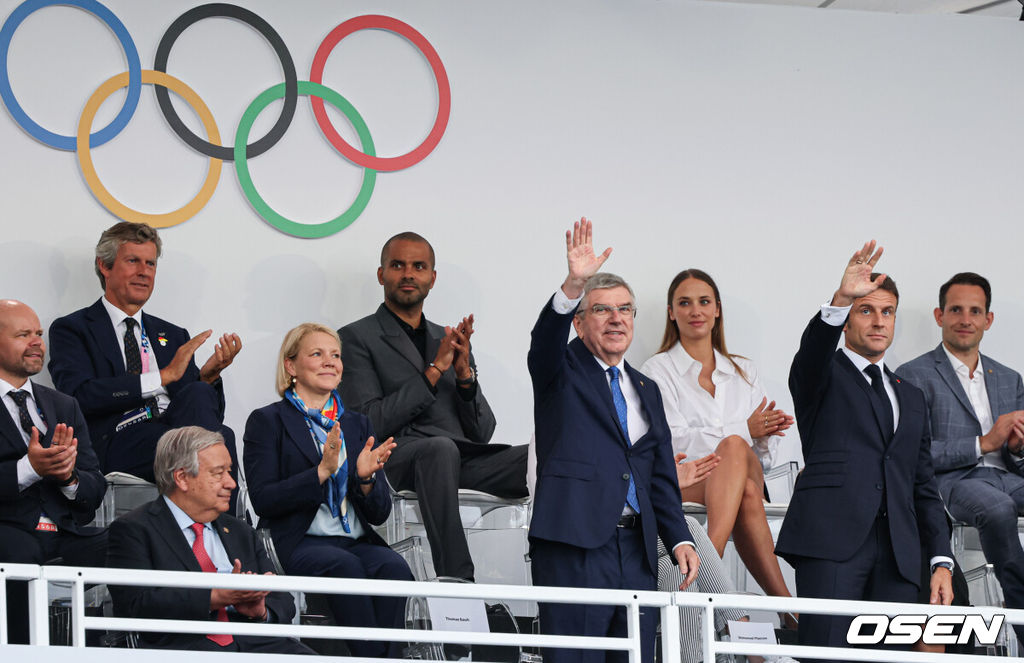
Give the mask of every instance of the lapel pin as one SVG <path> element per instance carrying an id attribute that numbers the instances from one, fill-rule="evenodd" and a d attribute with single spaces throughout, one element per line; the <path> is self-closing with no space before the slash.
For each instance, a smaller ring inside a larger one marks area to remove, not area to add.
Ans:
<path id="1" fill-rule="evenodd" d="M 225 526 L 226 527 L 222 527 L 223 532 L 225 533 L 229 533 L 229 528 Z"/>
<path id="2" fill-rule="evenodd" d="M 158 343 L 163 347 L 167 346 L 167 339 L 165 333 L 159 333 L 157 339 Z"/>
<path id="3" fill-rule="evenodd" d="M 987 369 L 987 371 L 989 374 L 993 373 L 993 369 L 989 368 L 991 369 Z"/>
<path id="4" fill-rule="evenodd" d="M 901 383 L 901 380 L 898 378 L 896 378 L 896 382 L 897 384 Z"/>

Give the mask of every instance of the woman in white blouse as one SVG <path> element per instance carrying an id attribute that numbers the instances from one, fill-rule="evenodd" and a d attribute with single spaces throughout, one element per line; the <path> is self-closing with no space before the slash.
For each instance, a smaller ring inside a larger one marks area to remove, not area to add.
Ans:
<path id="1" fill-rule="evenodd" d="M 727 352 L 719 290 L 711 277 L 701 270 L 687 269 L 675 276 L 669 288 L 666 330 L 659 353 L 650 358 L 640 370 L 658 383 L 672 434 L 674 452 L 696 460 L 712 453 L 722 458 L 718 467 L 699 483 L 681 488 L 682 500 L 706 504 L 708 535 L 720 557 L 731 534 L 741 559 L 763 590 L 769 595 L 789 596 L 775 552 L 763 505 L 764 468 L 770 467 L 778 440 L 795 420 L 768 401 L 751 361 Z"/>

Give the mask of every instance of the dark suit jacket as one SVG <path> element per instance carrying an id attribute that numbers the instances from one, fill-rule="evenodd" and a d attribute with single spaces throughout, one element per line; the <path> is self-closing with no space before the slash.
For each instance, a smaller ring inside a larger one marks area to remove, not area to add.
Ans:
<path id="1" fill-rule="evenodd" d="M 45 478 L 37 482 L 24 491 L 18 490 L 17 463 L 28 452 L 18 423 L 13 420 L 5 407 L 0 407 L 0 521 L 30 532 L 35 530 L 42 510 L 57 524 L 59 530 L 78 533 L 91 521 L 105 494 L 106 484 L 90 442 L 90 437 L 82 413 L 74 399 L 49 388 L 33 383 L 33 392 L 46 422 L 48 433 L 39 441 L 43 447 L 50 447 L 55 426 L 60 423 L 73 427 L 78 443 L 76 466 L 79 482 L 75 500 L 70 502 L 61 492 L 58 482 Z"/>
<path id="2" fill-rule="evenodd" d="M 948 529 L 931 462 L 926 403 L 920 390 L 887 370 L 900 407 L 899 424 L 894 434 L 886 434 L 870 383 L 837 346 L 843 328 L 825 323 L 817 313 L 806 329 L 791 368 L 789 381 L 806 465 L 799 478 L 778 539 L 776 553 L 790 560 L 798 556 L 840 561 L 849 559 L 865 540 L 882 507 L 886 509 L 895 557 L 901 576 L 917 585 L 921 581 L 922 551 L 928 559 L 937 555 L 951 557 Z"/>
<path id="3" fill-rule="evenodd" d="M 327 482 L 320 484 L 317 471 L 320 455 L 302 415 L 289 401 L 284 399 L 251 412 L 245 428 L 243 457 L 249 494 L 256 512 L 269 527 L 277 553 L 285 566 L 295 547 L 305 534 L 321 503 L 326 503 Z M 366 441 L 373 433 L 367 417 L 346 409 L 340 421 L 348 458 L 348 498 L 370 541 L 380 545 L 387 545 L 371 527 L 383 523 L 391 512 L 390 492 L 383 471 L 376 474 L 376 481 L 369 494 L 364 495 L 358 483 L 356 460 Z"/>
<path id="4" fill-rule="evenodd" d="M 201 567 L 162 496 L 136 509 L 112 523 L 109 529 L 107 567 L 116 568 L 202 572 Z M 210 590 L 201 588 L 177 588 L 110 585 L 116 617 L 127 617 L 217 621 L 210 611 Z M 242 570 L 262 574 L 274 569 L 254 530 L 247 524 L 223 513 L 213 522 L 230 560 L 240 559 Z M 159 648 L 210 649 L 209 642 L 203 634 L 154 634 L 143 634 L 146 644 Z M 271 614 L 270 620 L 277 623 L 289 623 L 295 615 L 293 596 L 286 592 L 273 592 L 266 599 L 266 607 Z M 232 620 L 248 621 L 243 617 L 229 610 Z"/>
<path id="5" fill-rule="evenodd" d="M 446 370 L 436 385 L 436 393 L 429 388 L 422 375 L 427 366 L 413 343 L 382 303 L 374 314 L 339 329 L 345 376 L 339 388 L 345 406 L 367 415 L 380 438 L 394 437 L 400 447 L 404 440 L 439 436 L 453 439 L 463 454 L 486 453 L 495 427 L 495 418 L 478 383 L 474 400 L 465 400 L 457 392 L 454 370 Z M 427 320 L 426 356 L 430 359 L 435 356 L 444 335 L 444 328 Z"/>
<path id="6" fill-rule="evenodd" d="M 102 301 L 98 300 L 93 305 L 55 320 L 49 330 L 50 351 L 49 370 L 57 388 L 78 401 L 84 413 L 98 454 L 103 459 L 116 425 L 124 412 L 144 406 L 145 400 L 141 394 L 139 377 L 127 373 L 119 342 Z M 170 363 L 176 352 L 190 337 L 187 330 L 143 312 L 142 319 L 157 365 L 163 367 Z M 166 387 L 172 402 L 176 393 L 186 386 L 201 379 L 195 360 L 191 360 L 182 378 Z M 222 381 L 217 380 L 215 386 L 220 396 L 220 408 L 223 413 L 224 402 Z M 165 345 L 157 339 L 166 339 Z"/>
<path id="7" fill-rule="evenodd" d="M 932 439 L 931 452 L 940 492 L 947 501 L 953 485 L 977 465 L 976 438 L 989 431 L 983 431 L 968 397 L 941 344 L 934 349 L 901 366 L 898 373 L 923 391 L 929 407 Z M 1002 414 L 1024 409 L 1024 384 L 1019 373 L 982 354 L 981 364 L 993 422 Z M 1009 470 L 1022 474 L 1017 460 L 1012 458 L 1003 445 L 1003 460 Z"/>
<path id="8" fill-rule="evenodd" d="M 657 535 L 670 550 L 679 542 L 692 540 L 683 514 L 672 455 L 671 436 L 657 384 L 624 362 L 623 367 L 638 392 L 651 425 L 649 431 L 632 446 L 620 426 L 605 373 L 579 338 L 566 345 L 573 314 L 557 314 L 548 300 L 533 330 L 528 362 L 533 385 L 537 460 L 537 483 L 529 537 L 592 549 L 603 545 L 613 536 L 625 503 L 629 476 L 634 477 L 640 508 L 642 531 L 650 573 L 657 573 Z"/>

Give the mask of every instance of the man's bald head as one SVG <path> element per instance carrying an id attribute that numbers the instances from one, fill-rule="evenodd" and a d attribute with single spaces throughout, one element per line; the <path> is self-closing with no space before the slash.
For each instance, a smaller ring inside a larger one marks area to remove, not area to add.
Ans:
<path id="1" fill-rule="evenodd" d="M 36 314 L 29 306 L 17 300 L 4 299 L 0 301 L 0 378 L 15 387 L 21 387 L 28 378 L 42 371 L 46 348 L 43 336 L 43 330 Z"/>

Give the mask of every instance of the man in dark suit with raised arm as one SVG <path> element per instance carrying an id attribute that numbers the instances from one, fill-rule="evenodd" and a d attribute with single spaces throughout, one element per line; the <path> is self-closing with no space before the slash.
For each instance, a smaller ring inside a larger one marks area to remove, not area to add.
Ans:
<path id="1" fill-rule="evenodd" d="M 458 492 L 460 486 L 507 498 L 526 497 L 527 445 L 489 444 L 497 422 L 480 386 L 470 344 L 474 322 L 472 314 L 450 328 L 426 320 L 422 305 L 436 281 L 434 250 L 428 241 L 416 233 L 404 232 L 389 239 L 383 247 L 377 277 L 384 290 L 384 301 L 375 313 L 339 329 L 345 376 L 339 388 L 345 406 L 367 416 L 379 438 L 393 437 L 397 445 L 385 470 L 389 483 L 397 490 L 413 490 L 417 493 L 436 574 L 473 580 L 474 568 L 459 513 Z"/>
<path id="2" fill-rule="evenodd" d="M 96 248 L 95 269 L 105 293 L 95 304 L 55 320 L 50 329 L 51 356 L 49 369 L 57 389 L 76 398 L 84 412 L 103 472 L 120 471 L 153 481 L 153 456 L 157 439 L 170 428 L 196 424 L 223 433 L 232 458 L 236 458 L 233 432 L 223 425 L 224 395 L 221 375 L 242 348 L 237 334 L 224 334 L 201 369 L 194 363 L 193 355 L 212 333 L 209 329 L 191 338 L 185 329 L 142 311 L 152 294 L 162 243 L 156 230 L 145 224 L 121 222 L 103 232 Z"/>
<path id="3" fill-rule="evenodd" d="M 220 433 L 193 426 L 168 431 L 158 441 L 153 468 L 160 496 L 115 521 L 110 525 L 108 567 L 115 568 L 222 573 L 272 574 L 272 565 L 254 530 L 246 523 L 226 514 L 235 483 L 231 476 L 231 460 Z M 261 623 L 290 623 L 295 613 L 294 599 L 288 592 L 136 586 L 110 586 L 116 616 L 159 619 L 210 620 L 212 634 L 143 633 L 143 644 L 154 648 L 300 654 L 313 654 L 310 649 L 290 638 L 217 634 L 214 629 L 217 621 L 243 621 Z"/>
<path id="4" fill-rule="evenodd" d="M 566 237 L 569 273 L 561 287 L 544 306 L 532 333 L 528 364 L 533 385 L 537 459 L 537 484 L 530 533 L 533 581 L 536 585 L 644 590 L 657 589 L 657 540 L 659 536 L 678 564 L 688 586 L 696 576 L 699 561 L 681 507 L 668 425 L 657 385 L 622 360 L 632 340 L 635 303 L 631 288 L 617 275 L 597 272 L 612 251 L 594 255 L 591 223 L 583 218 Z M 628 632 L 624 607 L 540 603 L 541 632 L 560 635 L 623 636 Z M 626 661 L 626 653 L 550 648 L 544 652 L 545 661 Z M 641 610 L 642 658 L 646 663 L 653 660 L 656 613 L 650 609 Z M 579 338 L 565 345 L 571 325 Z"/>
<path id="5" fill-rule="evenodd" d="M 41 325 L 34 311 L 22 302 L 0 299 L 0 398 L 4 406 L 0 411 L 0 562 L 40 564 L 60 556 L 64 563 L 79 566 L 103 566 L 106 550 L 106 535 L 101 529 L 87 527 L 103 497 L 106 485 L 93 450 L 83 416 L 74 399 L 29 380 L 42 370 L 46 348 Z M 7 613 L 12 643 L 28 643 L 27 592 L 25 581 L 10 581 L 7 599 Z"/>
<path id="6" fill-rule="evenodd" d="M 935 321 L 943 331 L 940 346 L 901 366 L 898 373 L 923 391 L 930 411 L 932 457 L 939 489 L 952 517 L 977 528 L 985 557 L 993 566 L 1005 593 L 1007 607 L 1024 608 L 1024 581 L 1019 570 L 1024 563 L 1024 555 L 1018 534 L 1017 519 L 1024 510 L 1024 384 L 1019 373 L 980 353 L 980 342 L 995 318 L 991 306 L 991 286 L 986 278 L 966 271 L 955 275 L 939 289 L 939 307 L 934 310 Z M 1024 643 L 1024 626 L 1014 625 L 1018 638 Z"/>
<path id="7" fill-rule="evenodd" d="M 795 567 L 798 596 L 835 599 L 917 602 L 923 557 L 932 563 L 930 602 L 948 605 L 952 599 L 951 573 L 952 561 L 947 523 L 932 469 L 926 405 L 921 392 L 884 366 L 884 355 L 893 340 L 898 293 L 894 282 L 885 275 L 871 272 L 883 252 L 871 240 L 849 260 L 836 293 L 808 323 L 791 368 L 789 380 L 806 466 L 800 475 L 775 550 Z M 799 635 L 800 644 L 845 647 L 851 617 L 806 614 L 800 616 Z M 845 335 L 844 347 L 836 349 L 841 335 Z"/>

